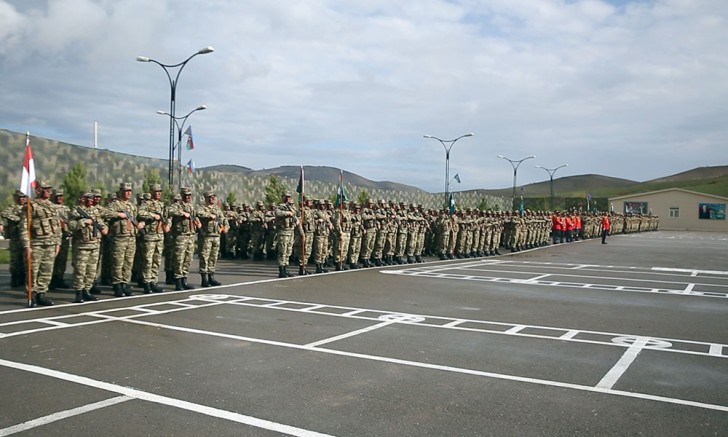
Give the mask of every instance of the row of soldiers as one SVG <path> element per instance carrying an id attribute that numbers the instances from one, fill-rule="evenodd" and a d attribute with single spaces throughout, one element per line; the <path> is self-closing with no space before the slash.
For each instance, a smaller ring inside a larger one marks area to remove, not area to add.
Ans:
<path id="1" fill-rule="evenodd" d="M 55 303 L 45 295 L 50 287 L 65 288 L 69 287 L 62 281 L 70 247 L 72 255 L 74 302 L 95 301 L 100 290 L 97 285 L 98 276 L 105 276 L 116 297 L 133 295 L 130 284 L 135 269 L 138 285 L 147 293 L 164 291 L 157 283 L 163 251 L 166 257 L 167 282 L 175 285 L 175 290 L 188 290 L 194 288 L 187 279 L 192 258 L 196 248 L 200 255 L 199 268 L 203 287 L 222 285 L 214 277 L 218 257 L 221 232 L 226 232 L 227 222 L 213 192 L 205 193 L 205 203 L 197 208 L 191 202 L 192 194 L 189 188 L 183 187 L 168 206 L 161 200 L 162 190 L 160 184 L 153 184 L 149 192 L 136 203 L 132 202 L 132 183 L 121 183 L 114 198 L 109 198 L 106 205 L 101 204 L 101 194 L 99 190 L 84 193 L 73 207 L 64 206 L 63 191 L 53 190 L 49 183 L 41 180 L 36 185 L 36 197 L 28 208 L 26 195 L 18 190 L 14 196 L 15 202 L 1 213 L 6 225 L 5 232 L 10 240 L 11 261 L 10 265 L 11 287 L 26 284 L 25 277 L 30 276 L 32 291 L 32 305 L 50 306 Z M 26 259 L 31 260 L 28 272 Z"/>
<path id="2" fill-rule="evenodd" d="M 258 201 L 255 206 L 228 204 L 222 209 L 214 193 L 205 192 L 203 206 L 193 207 L 191 189 L 183 187 L 166 206 L 161 200 L 161 186 L 153 183 L 149 193 L 137 196 L 137 204 L 131 202 L 131 183 L 122 183 L 116 195 L 101 206 L 101 191 L 86 192 L 75 207 L 63 206 L 63 191 L 50 192 L 46 182 L 41 181 L 32 210 L 35 218 L 48 205 L 44 218 L 31 221 L 31 234 L 22 220 L 26 199 L 22 192 L 15 192 L 15 203 L 2 212 L 11 246 L 11 286 L 24 283 L 26 247 L 58 245 L 51 264 L 45 263 L 43 268 L 33 263 L 35 302 L 44 305 L 53 303 L 44 296 L 48 288 L 69 288 L 63 281 L 69 248 L 73 247 L 73 287 L 76 291 L 76 302 L 96 300 L 98 278 L 102 284 L 112 285 L 116 297 L 132 295 L 130 283 L 135 280 L 145 293 L 162 292 L 157 280 L 163 258 L 167 284 L 175 284 L 175 290 L 193 289 L 187 280 L 193 253 L 199 252 L 202 287 L 221 285 L 214 277 L 218 256 L 229 258 L 278 259 L 280 277 L 291 276 L 287 268 L 292 260 L 299 268 L 299 274 L 306 274 L 308 262 L 314 264 L 316 273 L 327 272 L 326 267 L 334 265 L 337 270 L 385 265 L 422 262 L 424 256 L 437 256 L 441 259 L 466 258 L 499 255 L 502 248 L 515 251 L 582 238 L 594 238 L 600 235 L 600 220 L 597 213 L 532 211 L 486 211 L 469 208 L 456 211 L 424 209 L 422 205 L 391 201 L 344 202 L 334 205 L 331 201 L 306 198 L 296 207 L 289 192 L 284 195 L 281 204 L 268 206 Z M 612 233 L 654 230 L 659 222 L 656 217 L 612 214 Z"/>

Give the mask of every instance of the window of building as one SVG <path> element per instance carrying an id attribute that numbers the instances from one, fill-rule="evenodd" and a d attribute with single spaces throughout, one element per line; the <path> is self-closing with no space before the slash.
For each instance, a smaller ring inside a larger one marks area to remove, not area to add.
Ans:
<path id="1" fill-rule="evenodd" d="M 669 217 L 672 218 L 679 218 L 679 208 L 677 207 L 670 207 L 669 210 Z"/>

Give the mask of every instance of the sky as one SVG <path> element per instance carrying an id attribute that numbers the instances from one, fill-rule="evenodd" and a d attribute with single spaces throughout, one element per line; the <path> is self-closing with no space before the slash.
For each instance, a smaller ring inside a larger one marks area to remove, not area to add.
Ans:
<path id="1" fill-rule="evenodd" d="M 172 80 L 179 71 L 176 90 L 176 116 L 181 117 L 204 103 L 208 109 L 191 113 L 184 128 L 191 125 L 196 149 L 182 152 L 182 163 L 192 159 L 197 168 L 223 163 L 261 169 L 289 165 L 331 166 L 377 181 L 395 181 L 437 193 L 445 190 L 446 154 L 444 145 L 424 134 L 447 140 L 474 133 L 452 144 L 448 166 L 453 190 L 512 187 L 513 165 L 497 155 L 516 161 L 535 154 L 518 166 L 517 185 L 549 180 L 547 169 L 559 168 L 554 177 L 594 174 L 644 181 L 700 167 L 728 164 L 728 0 L 327 0 L 0 0 L 0 128 L 89 147 L 94 147 L 94 122 L 98 123 L 98 147 L 120 152 L 165 159 L 169 156 L 169 117 L 156 111 L 170 111 L 170 80 L 159 65 L 135 60 L 142 55 L 168 65 L 178 64 L 204 47 L 213 47 L 215 52 L 193 56 L 182 70 L 169 68 Z"/>

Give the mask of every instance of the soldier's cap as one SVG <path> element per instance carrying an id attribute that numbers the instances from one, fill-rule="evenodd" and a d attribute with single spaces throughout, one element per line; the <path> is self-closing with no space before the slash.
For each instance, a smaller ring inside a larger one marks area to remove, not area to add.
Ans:
<path id="1" fill-rule="evenodd" d="M 379 203 L 383 205 L 387 204 L 388 203 L 384 200 L 386 199 L 380 199 Z"/>
<path id="2" fill-rule="evenodd" d="M 256 206 L 264 206 L 264 202 L 262 201 L 257 201 L 256 204 Z"/>
<path id="3" fill-rule="evenodd" d="M 359 208 L 360 210 L 361 206 L 359 203 L 355 202 L 350 205 L 354 208 Z"/>
<path id="4" fill-rule="evenodd" d="M 59 188 L 58 189 L 54 189 L 52 193 L 53 196 L 64 196 L 64 190 Z"/>
<path id="5" fill-rule="evenodd" d="M 180 190 L 180 194 L 183 195 L 191 195 L 192 193 L 190 187 L 181 187 Z"/>
<path id="6" fill-rule="evenodd" d="M 145 193 L 137 193 L 136 195 L 136 199 L 139 200 L 143 199 L 143 194 Z"/>
<path id="7" fill-rule="evenodd" d="M 151 193 L 143 193 L 143 200 L 151 200 Z"/>
<path id="8" fill-rule="evenodd" d="M 282 197 L 292 197 L 291 193 L 287 191 L 285 192 L 284 192 Z"/>
<path id="9" fill-rule="evenodd" d="M 121 182 L 119 186 L 119 191 L 131 191 L 132 189 L 132 184 L 129 182 Z"/>
<path id="10" fill-rule="evenodd" d="M 214 192 L 210 191 L 205 191 L 203 195 L 207 198 L 212 197 L 216 197 L 216 194 Z"/>
<path id="11" fill-rule="evenodd" d="M 368 204 L 372 204 L 374 203 L 373 199 L 370 198 L 366 200 L 367 205 Z"/>
<path id="12" fill-rule="evenodd" d="M 250 207 L 250 204 L 246 202 L 244 202 L 243 204 L 242 202 L 242 207 Z"/>
<path id="13" fill-rule="evenodd" d="M 162 190 L 161 184 L 154 183 L 156 184 L 150 184 L 150 192 L 161 192 Z"/>
<path id="14" fill-rule="evenodd" d="M 175 201 L 181 201 L 181 195 L 179 194 L 175 194 L 172 196 L 172 200 Z"/>
<path id="15" fill-rule="evenodd" d="M 36 185 L 37 188 L 49 189 L 53 187 L 52 186 L 47 180 L 39 180 Z"/>
<path id="16" fill-rule="evenodd" d="M 14 193 L 14 196 L 17 197 L 27 197 L 22 191 L 18 190 L 17 189 Z"/>
<path id="17" fill-rule="evenodd" d="M 102 197 L 100 189 L 94 189 L 90 192 L 92 193 L 94 197 Z"/>
<path id="18" fill-rule="evenodd" d="M 91 192 L 86 192 L 81 196 L 84 198 L 93 198 L 94 196 L 95 195 Z"/>

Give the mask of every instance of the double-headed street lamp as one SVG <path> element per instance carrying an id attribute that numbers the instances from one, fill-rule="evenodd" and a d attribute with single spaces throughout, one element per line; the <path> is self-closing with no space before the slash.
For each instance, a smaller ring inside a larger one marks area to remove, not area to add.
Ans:
<path id="1" fill-rule="evenodd" d="M 528 159 L 531 159 L 536 157 L 535 155 L 531 155 L 524 158 L 520 160 L 512 160 L 502 155 L 498 155 L 498 157 L 507 161 L 512 165 L 513 169 L 513 181 L 512 202 L 512 206 L 515 211 L 516 207 L 515 205 L 516 199 L 516 192 L 517 170 L 522 162 Z"/>
<path id="2" fill-rule="evenodd" d="M 450 183 L 449 174 L 449 162 L 450 152 L 455 142 L 462 138 L 474 136 L 474 133 L 468 133 L 451 140 L 443 140 L 439 138 L 435 137 L 431 135 L 424 135 L 423 137 L 437 140 L 442 144 L 445 150 L 446 154 L 445 181 L 445 206 L 448 207 L 449 197 L 449 187 Z M 446 145 L 447 142 L 450 145 Z"/>
<path id="3" fill-rule="evenodd" d="M 207 109 L 206 105 L 201 105 L 186 114 L 185 116 L 180 117 L 176 117 L 169 113 L 161 110 L 157 111 L 157 114 L 169 116 L 177 131 L 177 135 L 176 144 L 173 145 L 171 154 L 174 155 L 174 150 L 177 150 L 178 181 L 181 187 L 182 177 L 181 152 L 181 144 L 184 126 L 189 116 L 194 112 Z M 170 190 L 174 189 L 170 184 Z"/>
<path id="4" fill-rule="evenodd" d="M 210 53 L 214 51 L 214 47 L 208 46 L 199 50 L 183 61 L 176 64 L 164 64 L 154 59 L 144 56 L 139 56 L 135 59 L 140 62 L 151 62 L 160 66 L 164 71 L 168 78 L 170 87 L 170 109 L 168 113 L 170 117 L 169 155 L 168 181 L 170 190 L 173 190 L 173 178 L 174 170 L 173 166 L 174 156 L 175 134 L 175 125 L 176 115 L 175 111 L 176 103 L 176 89 L 181 71 L 192 58 L 198 55 Z M 175 78 L 173 79 L 168 69 L 178 68 Z"/>
<path id="5" fill-rule="evenodd" d="M 534 166 L 537 168 L 540 168 L 544 170 L 549 174 L 550 180 L 550 208 L 552 212 L 554 209 L 554 193 L 553 180 L 555 172 L 559 169 L 564 167 L 568 167 L 568 164 L 564 164 L 552 169 L 546 168 L 542 166 L 538 165 Z"/>

